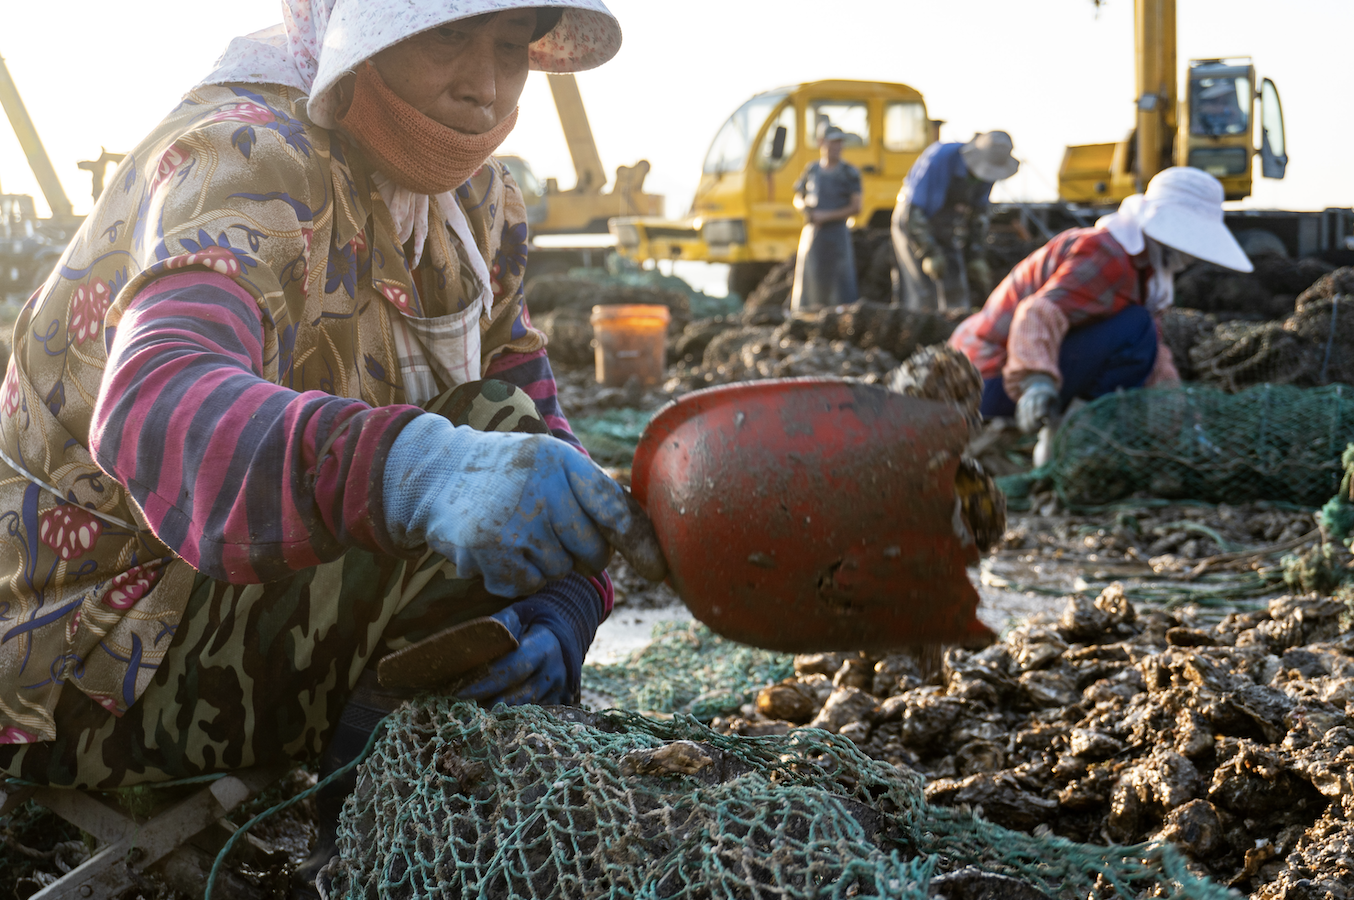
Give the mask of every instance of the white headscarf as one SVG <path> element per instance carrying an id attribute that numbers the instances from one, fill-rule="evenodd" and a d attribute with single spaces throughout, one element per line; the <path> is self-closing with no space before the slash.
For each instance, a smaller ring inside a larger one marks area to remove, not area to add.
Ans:
<path id="1" fill-rule="evenodd" d="M 1142 228 L 1144 197 L 1140 194 L 1134 194 L 1124 200 L 1117 211 L 1098 220 L 1095 226 L 1107 229 L 1129 255 L 1135 256 L 1147 249 L 1152 274 L 1148 280 L 1146 308 L 1155 315 L 1174 304 L 1174 275 L 1188 266 L 1191 260 L 1188 256 L 1147 237 Z"/>
<path id="2" fill-rule="evenodd" d="M 530 45 L 531 69 L 558 73 L 579 71 L 599 66 L 615 55 L 621 43 L 620 25 L 601 0 L 282 0 L 283 23 L 231 41 L 215 69 L 198 86 L 232 83 L 282 84 L 309 93 L 308 114 L 320 127 L 337 128 L 335 87 L 341 78 L 373 55 L 410 37 L 449 22 L 513 8 L 555 7 L 564 10 L 560 21 L 550 32 Z M 430 198 L 400 187 L 378 170 L 373 178 L 391 213 L 400 242 L 414 238 L 416 263 L 426 240 Z M 439 207 L 455 232 L 469 232 L 452 191 L 439 196 Z"/>
<path id="3" fill-rule="evenodd" d="M 1107 229 L 1130 255 L 1138 255 L 1146 247 L 1153 273 L 1148 285 L 1147 306 L 1154 314 L 1173 304 L 1174 298 L 1173 277 L 1197 258 L 1240 272 L 1252 272 L 1252 265 L 1225 224 L 1223 211 L 1224 191 L 1219 180 L 1201 170 L 1189 167 L 1170 167 L 1154 176 L 1144 194 L 1135 194 L 1125 199 L 1117 211 L 1098 220 L 1095 226 Z"/>

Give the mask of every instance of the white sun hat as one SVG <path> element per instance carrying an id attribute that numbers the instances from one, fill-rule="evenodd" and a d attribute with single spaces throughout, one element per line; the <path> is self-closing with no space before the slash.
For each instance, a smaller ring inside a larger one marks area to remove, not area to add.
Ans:
<path id="1" fill-rule="evenodd" d="M 1135 217 L 1144 235 L 1196 258 L 1240 272 L 1253 272 L 1253 265 L 1224 223 L 1223 207 L 1224 189 L 1216 178 L 1200 169 L 1189 167 L 1172 167 L 1159 172 L 1150 182 Z"/>
<path id="2" fill-rule="evenodd" d="M 1001 181 L 1014 175 L 1020 163 L 1012 156 L 1013 142 L 1009 134 L 1003 131 L 993 131 L 976 135 L 973 139 L 962 146 L 959 152 L 964 164 L 975 177 L 983 181 L 994 182 Z"/>
<path id="3" fill-rule="evenodd" d="M 601 0 L 282 0 L 284 23 L 233 40 L 211 74 L 200 84 L 247 83 L 275 83 L 294 87 L 309 93 L 308 113 L 320 127 L 336 128 L 336 105 L 332 90 L 343 76 L 379 52 L 417 34 L 454 21 L 511 9 L 530 8 L 559 10 L 560 22 L 529 46 L 530 68 L 551 73 L 569 73 L 598 67 L 619 51 L 622 36 L 618 21 Z"/>

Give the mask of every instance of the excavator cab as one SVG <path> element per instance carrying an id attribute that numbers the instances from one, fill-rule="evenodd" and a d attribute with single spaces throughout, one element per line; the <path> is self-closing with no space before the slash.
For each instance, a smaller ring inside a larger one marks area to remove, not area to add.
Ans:
<path id="1" fill-rule="evenodd" d="M 1281 105 L 1276 87 L 1270 79 L 1265 79 L 1257 93 L 1255 69 L 1249 58 L 1190 60 L 1176 158 L 1212 174 L 1222 182 L 1227 200 L 1240 199 L 1250 194 L 1252 185 L 1252 157 L 1258 153 L 1261 158 L 1261 175 L 1270 178 L 1283 178 L 1287 162 Z M 1257 98 L 1259 102 L 1259 123 L 1254 122 Z"/>

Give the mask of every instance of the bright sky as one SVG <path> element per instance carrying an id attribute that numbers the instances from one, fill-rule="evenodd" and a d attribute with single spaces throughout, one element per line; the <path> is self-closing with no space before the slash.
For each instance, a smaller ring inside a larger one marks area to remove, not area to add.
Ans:
<path id="1" fill-rule="evenodd" d="M 1131 127 L 1133 111 L 1132 0 L 1109 0 L 1097 11 L 1091 0 L 690 0 L 608 0 L 625 28 L 625 43 L 615 61 L 578 77 L 602 158 L 608 170 L 647 157 L 653 165 L 647 188 L 667 195 L 670 216 L 686 212 L 708 144 L 726 117 L 753 93 L 785 84 L 828 78 L 904 81 L 924 93 L 932 117 L 947 120 L 942 139 L 965 140 L 978 130 L 1005 129 L 1013 135 L 1022 172 L 998 188 L 997 199 L 1052 199 L 1064 144 L 1118 140 Z M 230 38 L 280 21 L 279 0 L 240 0 L 199 6 L 172 0 L 59 0 L 43 4 L 7 0 L 0 48 L 77 212 L 90 207 L 89 178 L 76 161 L 131 148 L 211 66 Z M 1350 92 L 1349 36 L 1354 33 L 1354 1 L 1294 0 L 1280 6 L 1260 0 L 1178 0 L 1179 58 L 1251 55 L 1262 76 L 1276 81 L 1284 102 L 1290 161 L 1285 181 L 1258 181 L 1250 205 L 1293 208 L 1354 206 L 1354 96 Z M 539 177 L 556 176 L 565 188 L 573 183 L 572 168 L 543 75 L 532 75 L 521 103 L 523 115 L 503 150 L 527 157 Z M 40 193 L 10 128 L 0 122 L 0 184 L 6 192 Z"/>

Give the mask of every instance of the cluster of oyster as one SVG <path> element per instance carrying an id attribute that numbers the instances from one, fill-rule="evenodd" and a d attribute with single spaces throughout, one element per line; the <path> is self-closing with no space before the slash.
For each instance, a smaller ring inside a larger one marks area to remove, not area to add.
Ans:
<path id="1" fill-rule="evenodd" d="M 1265 900 L 1354 897 L 1354 650 L 1354 635 L 1341 627 L 1347 608 L 1336 601 L 1283 597 L 1256 611 L 1228 616 L 1214 626 L 1204 626 L 1184 612 L 1136 610 L 1116 584 L 1096 598 L 1072 598 L 1060 618 L 1030 621 L 990 648 L 871 657 L 856 653 L 805 655 L 796 659 L 796 677 L 764 689 L 741 717 L 715 721 L 717 729 L 747 735 L 779 733 L 807 724 L 849 737 L 871 756 L 924 773 L 930 803 L 969 806 L 999 825 L 1086 842 L 1128 844 L 1146 840 L 1168 840 L 1184 852 L 1193 870 Z"/>
<path id="2" fill-rule="evenodd" d="M 1134 509 L 1121 507 L 1108 522 L 1104 517 L 1061 516 L 1053 521 L 1032 514 L 1014 519 L 1000 544 L 1006 555 L 1030 562 L 1049 557 L 1078 561 L 1092 569 L 1097 562 L 1117 561 L 1146 563 L 1158 571 L 1196 564 L 1198 560 L 1250 547 L 1287 544 L 1305 536 L 1315 539 L 1317 525 L 1310 511 L 1273 508 L 1263 503 L 1207 506 L 1172 505 Z M 1254 569 L 1249 560 L 1241 560 L 1231 568 Z"/>
<path id="3" fill-rule="evenodd" d="M 670 369 L 666 389 L 675 393 L 721 384 L 758 379 L 794 377 L 848 377 L 876 383 L 899 362 L 889 351 L 876 347 L 863 349 L 845 340 L 827 340 L 820 338 L 801 340 L 782 334 L 785 329 L 759 326 L 726 331 L 710 341 L 700 361 L 694 364 L 682 361 Z"/>

